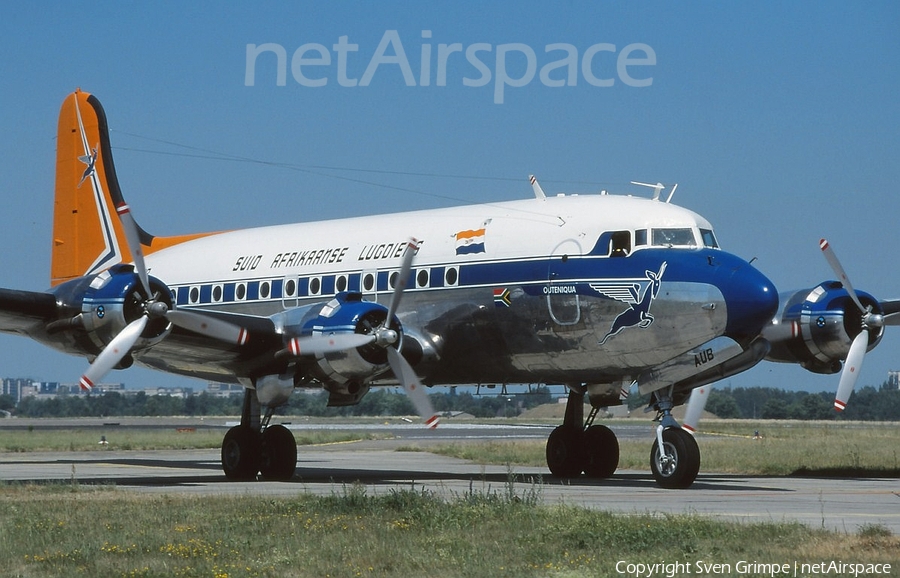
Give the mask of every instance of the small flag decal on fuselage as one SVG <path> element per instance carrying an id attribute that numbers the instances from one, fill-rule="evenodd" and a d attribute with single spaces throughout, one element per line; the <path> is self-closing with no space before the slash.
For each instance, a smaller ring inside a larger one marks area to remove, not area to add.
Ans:
<path id="1" fill-rule="evenodd" d="M 480 253 L 485 252 L 485 227 L 475 230 L 469 230 L 461 231 L 456 234 L 456 255 Z"/>
<path id="2" fill-rule="evenodd" d="M 496 288 L 493 290 L 494 298 L 494 302 L 496 306 L 500 306 L 511 307 L 511 302 L 510 291 L 505 288 Z"/>

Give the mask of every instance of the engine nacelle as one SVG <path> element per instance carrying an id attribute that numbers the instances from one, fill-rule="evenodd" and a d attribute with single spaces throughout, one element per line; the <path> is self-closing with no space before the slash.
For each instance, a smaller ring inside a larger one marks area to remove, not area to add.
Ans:
<path id="1" fill-rule="evenodd" d="M 349 333 L 369 335 L 384 323 L 388 312 L 386 307 L 375 302 L 363 301 L 361 294 L 343 292 L 325 304 L 317 304 L 298 312 L 301 318 L 285 319 L 284 333 L 286 338 Z M 342 351 L 317 355 L 313 369 L 315 375 L 337 399 L 341 399 L 344 404 L 356 403 L 368 389 L 368 382 L 389 368 L 385 345 L 373 343 L 364 346 Z M 396 342 L 386 346 L 399 348 L 402 341 L 402 331 L 399 321 L 395 316 L 389 327 L 398 334 Z"/>
<path id="2" fill-rule="evenodd" d="M 853 340 L 863 329 L 863 316 L 842 284 L 836 281 L 826 281 L 811 289 L 780 295 L 780 308 L 772 323 L 763 330 L 762 336 L 770 342 L 771 349 L 766 359 L 777 362 L 798 363 L 807 370 L 817 373 L 830 374 L 839 372 Z M 857 296 L 864 307 L 871 307 L 872 312 L 878 314 L 883 313 L 877 300 L 869 294 L 857 290 Z M 867 350 L 870 350 L 877 345 L 883 334 L 883 327 L 870 327 Z"/>
<path id="3" fill-rule="evenodd" d="M 117 265 L 95 276 L 82 278 L 60 285 L 54 292 L 67 309 L 78 314 L 79 325 L 83 328 L 90 344 L 97 348 L 93 353 L 98 353 L 131 322 L 144 315 L 144 306 L 149 299 L 131 265 Z M 172 328 L 165 318 L 159 317 L 150 320 L 133 349 L 137 350 L 148 347 L 160 341 Z M 156 278 L 150 277 L 150 286 L 158 301 L 172 309 L 172 295 L 168 287 Z"/>

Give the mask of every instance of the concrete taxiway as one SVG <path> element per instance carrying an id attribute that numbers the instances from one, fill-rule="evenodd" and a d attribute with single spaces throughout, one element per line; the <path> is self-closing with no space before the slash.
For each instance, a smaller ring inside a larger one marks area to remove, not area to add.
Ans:
<path id="1" fill-rule="evenodd" d="M 436 432 L 424 432 L 417 427 L 390 426 L 395 439 L 300 447 L 295 477 L 289 482 L 228 483 L 221 472 L 218 450 L 150 451 L 101 450 L 86 452 L 0 454 L 0 481 L 41 483 L 51 480 L 84 484 L 114 484 L 119 491 L 213 495 L 232 494 L 268 496 L 288 496 L 300 493 L 340 494 L 353 484 L 362 484 L 370 495 L 382 494 L 397 488 L 427 490 L 449 498 L 471 492 L 514 492 L 521 496 L 534 495 L 549 505 L 563 503 L 601 510 L 629 513 L 664 513 L 709 515 L 724 520 L 747 522 L 774 522 L 797 521 L 813 527 L 855 533 L 863 526 L 879 524 L 900 535 L 900 482 L 896 479 L 864 478 L 817 478 L 728 475 L 702 472 L 689 490 L 661 490 L 648 471 L 619 471 L 608 480 L 558 480 L 549 475 L 545 468 L 486 466 L 424 452 L 396 451 L 398 447 L 445 443 L 453 439 L 546 438 L 549 428 L 542 426 L 485 426 L 444 427 Z M 616 432 L 619 437 L 648 437 L 647 428 Z"/>

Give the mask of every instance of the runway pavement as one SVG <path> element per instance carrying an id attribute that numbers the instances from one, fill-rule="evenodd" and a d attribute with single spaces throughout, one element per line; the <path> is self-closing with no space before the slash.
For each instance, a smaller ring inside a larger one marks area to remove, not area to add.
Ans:
<path id="1" fill-rule="evenodd" d="M 618 471 L 610 480 L 557 480 L 543 468 L 488 466 L 422 452 L 396 451 L 399 446 L 439 444 L 451 439 L 546 438 L 550 426 L 493 426 L 450 426 L 430 433 L 417 427 L 383 426 L 395 433 L 396 439 L 300 447 L 296 474 L 290 482 L 227 483 L 221 471 L 218 450 L 138 451 L 101 450 L 86 452 L 0 454 L 0 479 L 4 482 L 76 482 L 80 484 L 114 484 L 119 491 L 202 494 L 247 494 L 265 496 L 290 496 L 299 493 L 340 494 L 353 484 L 363 484 L 370 494 L 382 494 L 397 488 L 425 489 L 450 498 L 470 491 L 533 494 L 548 504 L 566 503 L 601 510 L 631 513 L 690 513 L 737 521 L 798 521 L 810 526 L 854 533 L 863 525 L 881 524 L 900 535 L 900 484 L 897 479 L 860 478 L 848 479 L 727 475 L 702 472 L 689 490 L 661 490 L 648 471 Z M 616 431 L 620 437 L 650 436 L 648 428 L 635 426 L 634 430 Z"/>

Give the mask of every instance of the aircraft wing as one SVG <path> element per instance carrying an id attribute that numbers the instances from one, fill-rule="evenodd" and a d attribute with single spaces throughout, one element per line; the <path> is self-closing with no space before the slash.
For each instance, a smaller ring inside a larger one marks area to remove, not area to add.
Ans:
<path id="1" fill-rule="evenodd" d="M 23 291 L 0 288 L 0 332 L 20 334 L 30 334 L 30 330 L 43 323 L 56 319 L 57 315 L 57 302 L 55 296 L 48 293 Z"/>
<path id="2" fill-rule="evenodd" d="M 135 353 L 140 362 L 146 365 L 190 376 L 232 382 L 240 375 L 245 375 L 273 363 L 273 353 L 282 347 L 282 339 L 270 318 L 248 315 L 195 310 L 192 314 L 197 324 L 222 322 L 245 329 L 249 336 L 245 344 L 238 346 L 195 331 L 175 326 L 169 337 L 162 343 Z M 63 324 L 53 329 L 51 324 L 72 315 L 72 309 L 60 303 L 53 293 L 25 291 L 0 288 L 0 332 L 29 336 L 70 353 L 81 354 L 90 353 L 80 346 L 90 341 L 76 336 L 85 332 L 79 323 Z"/>

